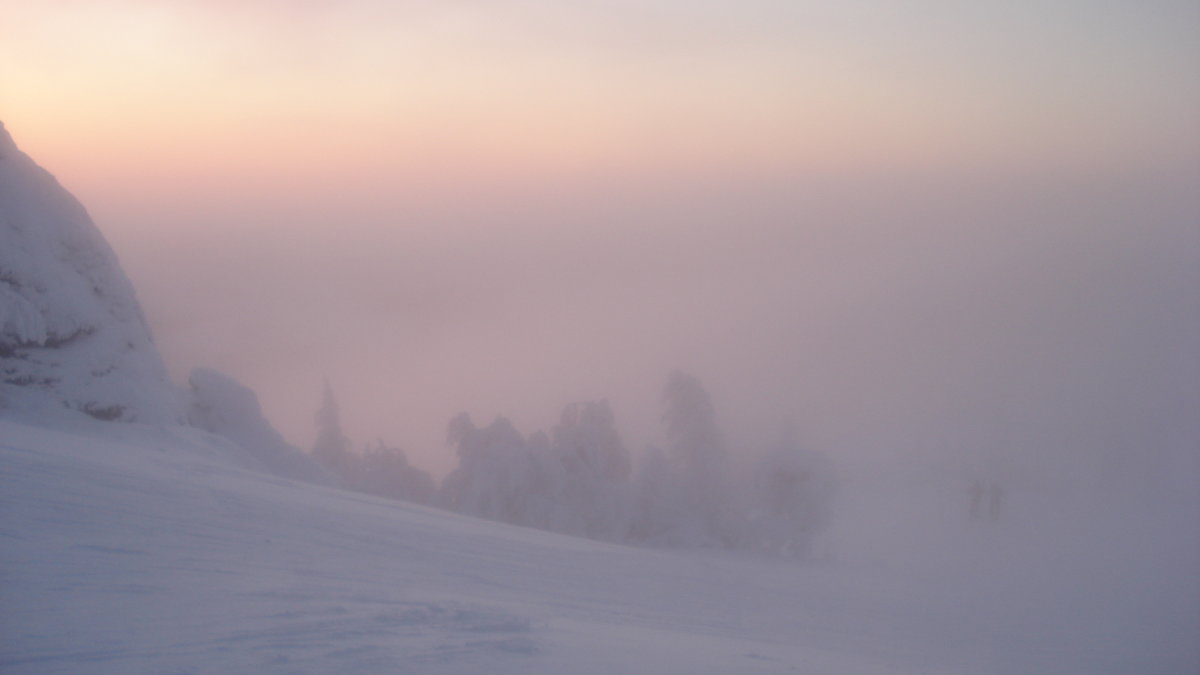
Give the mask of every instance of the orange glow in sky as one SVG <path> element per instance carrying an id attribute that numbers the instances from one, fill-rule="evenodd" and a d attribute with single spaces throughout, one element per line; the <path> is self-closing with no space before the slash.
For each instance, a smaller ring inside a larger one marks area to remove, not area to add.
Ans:
<path id="1" fill-rule="evenodd" d="M 319 183 L 333 176 L 381 171 L 456 179 L 475 175 L 536 178 L 577 170 L 619 172 L 642 166 L 668 171 L 700 165 L 799 166 L 817 170 L 987 163 L 1033 165 L 1129 161 L 1148 154 L 1195 152 L 1194 121 L 1200 89 L 1185 76 L 1200 49 L 1178 20 L 1195 13 L 1177 3 L 1152 3 L 1140 9 L 1082 5 L 1073 13 L 1022 2 L 1007 10 L 948 9 L 933 3 L 881 3 L 852 9 L 817 3 L 556 3 L 554 8 L 529 3 L 237 2 L 120 2 L 8 3 L 0 36 L 1 115 L 25 146 L 70 180 L 148 181 L 219 176 Z"/>

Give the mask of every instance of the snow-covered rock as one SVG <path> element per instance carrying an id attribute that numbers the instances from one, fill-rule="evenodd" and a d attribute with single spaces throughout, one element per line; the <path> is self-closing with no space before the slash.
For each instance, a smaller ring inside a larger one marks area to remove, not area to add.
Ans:
<path id="1" fill-rule="evenodd" d="M 228 376 L 214 370 L 199 368 L 193 370 L 189 378 L 190 394 L 188 420 L 191 425 L 233 441 L 268 471 L 277 475 L 318 483 L 332 484 L 332 479 L 311 457 L 290 445 L 263 415 L 256 393 Z"/>
<path id="2" fill-rule="evenodd" d="M 81 204 L 49 174 L 18 148 L 0 123 L 0 412 L 62 406 L 99 418 L 156 424 L 181 422 L 184 410 L 153 341 L 130 282 L 123 272 L 114 253 Z"/>

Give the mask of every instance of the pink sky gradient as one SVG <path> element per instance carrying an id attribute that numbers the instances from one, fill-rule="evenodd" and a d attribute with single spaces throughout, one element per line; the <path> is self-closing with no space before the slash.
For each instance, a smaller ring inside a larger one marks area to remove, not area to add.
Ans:
<path id="1" fill-rule="evenodd" d="M 1079 167 L 1195 157 L 1199 87 L 1191 76 L 1200 51 L 1194 29 L 1200 12 L 1188 3 L 1007 3 L 1005 8 L 964 8 L 941 3 L 623 2 L 614 3 L 238 2 L 116 2 L 7 3 L 1 44 L 4 118 L 30 148 L 80 190 L 102 175 L 125 191 L 167 187 L 182 180 L 280 190 L 372 175 L 400 181 L 413 175 L 448 182 L 503 178 L 533 182 L 567 171 L 622 173 L 636 167 L 787 166 L 808 170 L 980 165 Z"/>

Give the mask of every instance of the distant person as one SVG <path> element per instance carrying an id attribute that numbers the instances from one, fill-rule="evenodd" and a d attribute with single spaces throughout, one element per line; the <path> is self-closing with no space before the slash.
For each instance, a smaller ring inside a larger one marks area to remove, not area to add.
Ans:
<path id="1" fill-rule="evenodd" d="M 1004 493 L 1003 489 L 998 483 L 992 482 L 988 488 L 988 498 L 989 520 L 993 522 L 997 521 L 1001 510 L 1004 498 Z"/>
<path id="2" fill-rule="evenodd" d="M 982 504 L 985 491 L 984 483 L 980 480 L 976 479 L 969 490 L 970 502 L 970 516 L 971 520 L 979 520 L 982 514 Z"/>

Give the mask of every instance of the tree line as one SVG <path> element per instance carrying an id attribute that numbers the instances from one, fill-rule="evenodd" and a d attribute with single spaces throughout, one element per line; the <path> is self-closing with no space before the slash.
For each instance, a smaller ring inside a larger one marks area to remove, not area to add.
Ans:
<path id="1" fill-rule="evenodd" d="M 636 461 L 621 440 L 611 408 L 605 400 L 570 403 L 565 407 L 557 424 L 549 431 L 523 435 L 503 416 L 481 428 L 464 412 L 454 417 L 447 426 L 447 442 L 456 449 L 458 464 L 438 485 L 428 473 L 409 464 L 404 452 L 380 441 L 357 453 L 341 428 L 337 403 L 327 381 L 316 418 L 317 438 L 310 453 L 348 489 L 443 508 L 461 514 L 599 540 L 657 546 L 732 548 L 795 557 L 808 555 L 814 538 L 829 523 L 834 487 L 833 465 L 824 454 L 800 446 L 794 433 L 785 433 L 748 468 L 735 465 L 707 392 L 695 377 L 678 371 L 669 375 L 662 397 L 667 446 L 648 448 Z"/>

